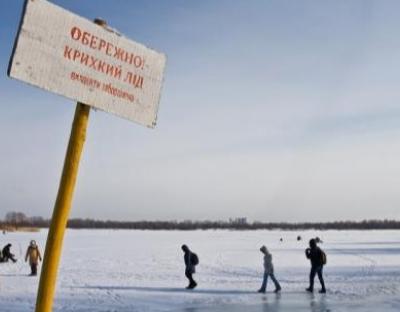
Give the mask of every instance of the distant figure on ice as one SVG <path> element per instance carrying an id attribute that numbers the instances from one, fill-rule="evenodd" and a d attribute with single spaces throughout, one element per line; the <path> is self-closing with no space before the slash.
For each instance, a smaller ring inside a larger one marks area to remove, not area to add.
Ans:
<path id="1" fill-rule="evenodd" d="M 36 276 L 37 274 L 37 267 L 40 260 L 41 262 L 42 258 L 39 249 L 35 241 L 33 240 L 32 240 L 27 250 L 25 258 L 25 262 L 27 262 L 29 258 L 29 262 L 31 269 L 31 276 Z"/>
<path id="2" fill-rule="evenodd" d="M 264 255 L 264 269 L 263 282 L 261 288 L 257 291 L 264 294 L 266 291 L 268 276 L 270 276 L 275 286 L 275 288 L 274 292 L 276 293 L 280 291 L 281 287 L 279 283 L 276 279 L 274 275 L 274 268 L 272 262 L 272 256 L 269 252 L 266 246 L 261 246 L 260 250 Z"/>
<path id="3" fill-rule="evenodd" d="M 197 255 L 190 250 L 187 245 L 182 245 L 181 249 L 183 250 L 184 254 L 185 271 L 185 275 L 188 279 L 189 281 L 189 285 L 185 288 L 190 289 L 194 289 L 197 285 L 197 284 L 193 278 L 193 274 L 195 273 L 195 266 L 199 264 L 199 260 Z"/>
<path id="4" fill-rule="evenodd" d="M 2 250 L 2 262 L 8 262 L 10 260 L 14 262 L 14 263 L 18 261 L 15 258 L 14 254 L 11 253 L 11 248 L 12 244 L 7 244 Z"/>
<path id="5" fill-rule="evenodd" d="M 317 274 L 322 287 L 319 293 L 326 293 L 325 285 L 323 277 L 323 267 L 326 263 L 326 254 L 318 247 L 315 239 L 310 239 L 309 244 L 310 248 L 305 249 L 306 258 L 310 259 L 311 265 L 311 269 L 309 279 L 309 286 L 306 290 L 309 292 L 313 292 L 315 275 Z"/>
<path id="6" fill-rule="evenodd" d="M 303 238 L 299 235 L 298 237 L 297 235 L 297 241 L 301 241 L 302 239 Z"/>

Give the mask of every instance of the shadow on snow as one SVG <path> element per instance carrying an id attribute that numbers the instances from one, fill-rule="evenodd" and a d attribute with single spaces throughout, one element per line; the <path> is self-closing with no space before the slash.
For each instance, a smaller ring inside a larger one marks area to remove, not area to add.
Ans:
<path id="1" fill-rule="evenodd" d="M 223 295 L 234 295 L 253 294 L 257 294 L 257 291 L 230 290 L 208 289 L 202 289 L 188 290 L 184 288 L 157 287 L 147 287 L 125 286 L 82 286 L 78 287 L 72 287 L 75 288 L 85 289 L 108 290 L 130 290 L 146 292 L 155 292 L 178 293 L 187 293 L 200 294 Z"/>

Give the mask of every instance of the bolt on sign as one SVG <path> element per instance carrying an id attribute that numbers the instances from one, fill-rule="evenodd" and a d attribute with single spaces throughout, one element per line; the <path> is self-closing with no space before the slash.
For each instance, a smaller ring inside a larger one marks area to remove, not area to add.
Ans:
<path id="1" fill-rule="evenodd" d="M 99 26 L 88 20 L 74 14 L 45 0 L 26 0 L 20 27 L 8 69 L 8 75 L 38 87 L 99 109 L 153 128 L 156 122 L 166 58 L 164 54 L 155 51 L 124 37 L 112 30 Z"/>

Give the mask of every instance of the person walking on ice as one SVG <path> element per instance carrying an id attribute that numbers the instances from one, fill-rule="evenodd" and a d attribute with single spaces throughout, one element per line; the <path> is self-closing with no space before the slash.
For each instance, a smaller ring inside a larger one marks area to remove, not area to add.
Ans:
<path id="1" fill-rule="evenodd" d="M 315 239 L 311 239 L 309 242 L 309 247 L 305 251 L 306 257 L 310 260 L 311 264 L 309 287 L 305 290 L 309 292 L 313 292 L 314 288 L 314 283 L 315 275 L 317 274 L 321 285 L 321 289 L 318 293 L 326 293 L 325 283 L 323 277 L 323 267 L 326 263 L 326 254 L 318 247 Z"/>
<path id="2" fill-rule="evenodd" d="M 185 275 L 188 279 L 189 281 L 189 285 L 185 288 L 188 289 L 194 289 L 197 285 L 196 281 L 193 278 L 193 274 L 196 272 L 195 267 L 199 262 L 198 256 L 189 249 L 187 245 L 182 245 L 181 249 L 183 250 L 184 254 L 185 271 Z"/>
<path id="3" fill-rule="evenodd" d="M 275 288 L 274 292 L 276 293 L 280 291 L 281 287 L 279 283 L 276 279 L 274 275 L 274 269 L 272 261 L 272 256 L 270 252 L 268 250 L 266 246 L 261 246 L 260 250 L 264 255 L 264 272 L 262 285 L 260 289 L 257 291 L 260 293 L 265 293 L 267 285 L 268 277 L 270 277 L 273 282 L 275 286 Z"/>
<path id="4" fill-rule="evenodd" d="M 35 241 L 33 239 L 27 249 L 27 250 L 25 258 L 25 262 L 27 262 L 29 258 L 29 262 L 31 269 L 31 276 L 36 276 L 37 274 L 37 267 L 40 260 L 41 262 L 42 258 L 39 249 Z"/>

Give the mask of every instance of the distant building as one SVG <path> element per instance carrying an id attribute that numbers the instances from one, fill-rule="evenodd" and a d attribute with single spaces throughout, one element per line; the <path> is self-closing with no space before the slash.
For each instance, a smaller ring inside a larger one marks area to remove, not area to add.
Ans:
<path id="1" fill-rule="evenodd" d="M 238 218 L 234 218 L 236 219 L 231 218 L 230 217 L 229 222 L 230 224 L 241 225 L 247 225 L 247 218 L 245 217 L 240 217 Z"/>

